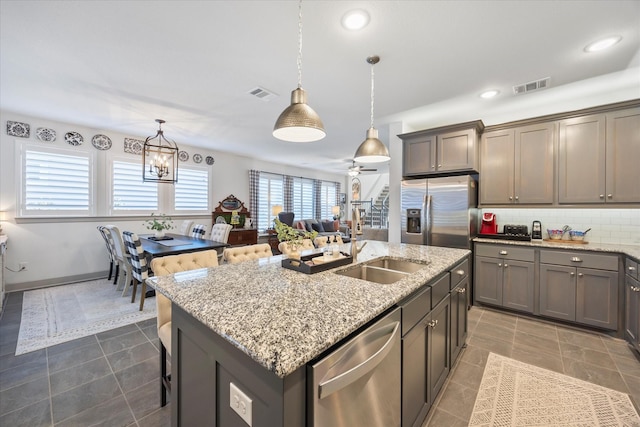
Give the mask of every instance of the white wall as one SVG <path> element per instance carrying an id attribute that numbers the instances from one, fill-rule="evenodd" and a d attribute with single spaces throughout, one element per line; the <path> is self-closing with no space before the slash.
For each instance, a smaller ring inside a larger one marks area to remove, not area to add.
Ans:
<path id="1" fill-rule="evenodd" d="M 77 130 L 84 138 L 84 144 L 78 149 L 98 151 L 91 146 L 91 136 L 101 133 L 109 136 L 114 145 L 108 152 L 99 152 L 97 161 L 99 168 L 97 187 L 105 191 L 104 160 L 113 153 L 142 161 L 140 156 L 124 153 L 124 136 L 143 140 L 146 136 L 155 134 L 156 128 L 152 122 L 147 129 L 140 129 L 141 135 L 128 135 L 16 114 L 0 110 L 0 117 L 3 129 L 0 135 L 0 211 L 6 211 L 7 221 L 2 224 L 3 231 L 9 238 L 6 256 L 6 266 L 17 271 L 19 262 L 28 262 L 27 270 L 17 273 L 5 271 L 7 290 L 51 284 L 57 284 L 94 277 L 108 270 L 108 261 L 105 246 L 96 228 L 100 224 L 115 224 L 122 230 L 129 230 L 138 233 L 148 232 L 143 223 L 145 218 L 139 216 L 114 218 L 105 216 L 106 196 L 98 193 L 97 200 L 102 217 L 77 219 L 23 220 L 16 217 L 18 173 L 16 154 L 16 142 L 27 139 L 6 135 L 6 120 L 30 123 L 31 135 L 28 141 L 35 144 L 45 144 L 60 147 L 68 146 L 64 140 L 64 133 Z M 191 157 L 196 152 L 205 157 L 209 154 L 215 158 L 215 164 L 209 168 L 212 187 L 210 195 L 210 205 L 213 210 L 228 194 L 233 194 L 249 207 L 249 169 L 256 169 L 265 171 L 341 182 L 344 190 L 347 183 L 346 176 L 324 173 L 319 171 L 265 162 L 258 159 L 243 157 L 223 152 L 191 147 L 180 141 L 176 141 L 180 149 L 190 153 L 189 163 L 193 164 Z M 37 127 L 48 127 L 57 131 L 57 140 L 52 143 L 39 142 L 35 136 Z M 173 215 L 175 225 L 179 225 L 183 219 L 192 219 L 211 227 L 211 212 L 204 215 L 184 217 Z"/>

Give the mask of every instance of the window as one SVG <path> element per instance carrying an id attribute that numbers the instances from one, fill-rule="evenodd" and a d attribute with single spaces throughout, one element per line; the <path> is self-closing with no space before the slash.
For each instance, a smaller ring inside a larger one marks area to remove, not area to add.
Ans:
<path id="1" fill-rule="evenodd" d="M 321 181 L 320 203 L 321 219 L 333 219 L 333 214 L 332 209 L 337 203 L 337 188 L 336 183 L 333 182 Z"/>
<path id="2" fill-rule="evenodd" d="M 151 182 L 142 182 L 142 174 L 141 163 L 136 163 L 114 160 L 112 163 L 112 211 L 119 212 L 133 213 L 131 211 L 146 212 L 158 210 L 158 184 Z"/>
<path id="3" fill-rule="evenodd" d="M 257 219 L 256 227 L 260 230 L 264 230 L 273 226 L 273 221 L 274 217 L 272 213 L 272 207 L 277 205 L 284 206 L 284 178 L 282 175 L 265 173 L 260 173 L 259 184 L 258 210 L 257 215 L 252 212 L 252 216 Z"/>
<path id="4" fill-rule="evenodd" d="M 87 216 L 93 214 L 93 156 L 85 152 L 78 153 L 60 149 L 33 147 L 22 145 L 22 157 L 21 216 L 59 216 L 70 215 Z"/>
<path id="5" fill-rule="evenodd" d="M 308 219 L 315 218 L 314 187 L 314 180 L 303 178 L 293 178 L 292 205 L 292 209 L 297 219 Z"/>
<path id="6" fill-rule="evenodd" d="M 204 169 L 188 169 L 184 167 L 180 167 L 179 171 L 178 182 L 174 184 L 174 207 L 175 211 L 209 211 L 209 183 L 208 170 Z"/>

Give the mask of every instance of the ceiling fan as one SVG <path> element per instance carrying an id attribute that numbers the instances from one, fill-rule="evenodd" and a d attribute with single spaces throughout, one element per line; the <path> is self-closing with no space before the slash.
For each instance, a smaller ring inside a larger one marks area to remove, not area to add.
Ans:
<path id="1" fill-rule="evenodd" d="M 356 176 L 363 172 L 373 171 L 377 171 L 377 169 L 375 168 L 363 168 L 365 167 L 359 165 L 355 165 L 355 161 L 352 161 L 352 165 L 353 166 L 349 167 L 348 174 L 350 176 Z"/>

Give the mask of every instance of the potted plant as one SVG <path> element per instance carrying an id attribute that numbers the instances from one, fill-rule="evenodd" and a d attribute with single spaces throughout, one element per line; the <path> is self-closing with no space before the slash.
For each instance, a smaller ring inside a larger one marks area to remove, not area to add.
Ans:
<path id="1" fill-rule="evenodd" d="M 275 229 L 279 242 L 286 242 L 295 253 L 290 255 L 291 258 L 299 258 L 300 256 L 298 249 L 302 246 L 304 238 L 313 240 L 319 233 L 315 231 L 309 232 L 305 230 L 296 229 L 283 223 L 277 218 L 274 219 L 275 225 Z"/>
<path id="2" fill-rule="evenodd" d="M 165 230 L 168 230 L 174 228 L 172 218 L 162 214 L 156 217 L 153 212 L 150 219 L 146 221 L 145 225 L 147 229 L 155 231 L 155 237 L 160 238 L 164 237 Z"/>

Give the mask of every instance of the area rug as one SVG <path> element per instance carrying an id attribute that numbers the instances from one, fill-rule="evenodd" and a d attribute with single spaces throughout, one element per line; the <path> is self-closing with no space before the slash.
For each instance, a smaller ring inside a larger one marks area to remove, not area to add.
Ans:
<path id="1" fill-rule="evenodd" d="M 640 426 L 640 417 L 636 411 L 628 395 L 620 392 L 494 354 L 490 353 L 475 403 L 469 426 L 633 426 Z"/>
<path id="2" fill-rule="evenodd" d="M 97 280 L 24 292 L 21 321 L 15 356 L 43 348 L 148 319 L 156 317 L 156 307 L 155 298 L 145 299 L 144 310 L 139 312 L 139 295 L 132 304 L 130 294 L 124 297 L 108 279 Z"/>

